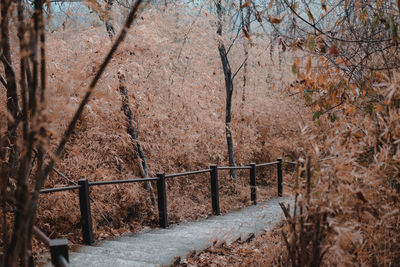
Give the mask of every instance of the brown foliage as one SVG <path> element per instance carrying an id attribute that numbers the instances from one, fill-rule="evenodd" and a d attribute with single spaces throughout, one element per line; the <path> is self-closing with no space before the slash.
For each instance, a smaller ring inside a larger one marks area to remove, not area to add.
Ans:
<path id="1" fill-rule="evenodd" d="M 298 193 L 301 200 L 298 205 L 304 210 L 304 222 L 297 220 L 300 228 L 288 227 L 294 223 L 289 217 L 287 230 L 291 235 L 302 236 L 301 227 L 311 227 L 313 234 L 319 233 L 315 231 L 321 223 L 320 215 L 328 225 L 320 239 L 319 253 L 322 258 L 324 250 L 323 265 L 352 265 L 357 262 L 362 266 L 394 266 L 400 261 L 399 241 L 400 237 L 399 188 L 400 168 L 398 140 L 400 136 L 399 75 L 397 71 L 392 72 L 392 79 L 380 72 L 365 76 L 361 94 L 356 85 L 346 82 L 340 72 L 331 70 L 329 74 L 323 70 L 319 73 L 299 74 L 307 79 L 300 86 L 307 103 L 317 108 L 314 118 L 322 132 L 316 134 L 309 130 L 304 132 L 309 144 L 308 154 L 315 160 L 307 161 L 312 176 L 299 181 Z M 304 253 L 302 246 L 293 246 L 288 244 L 291 264 L 298 263 L 299 255 L 314 255 L 314 251 L 310 246 Z M 338 155 L 322 163 L 317 160 L 328 155 Z M 318 111 L 318 108 L 326 107 L 328 102 L 332 108 Z M 310 236 L 307 242 L 315 242 L 316 238 Z M 323 90 L 326 94 L 323 99 L 320 94 Z M 307 264 L 299 264 L 295 266 L 307 266 Z M 334 76 L 340 79 L 335 81 Z"/>
<path id="2" fill-rule="evenodd" d="M 126 128 L 126 122 L 120 103 L 118 72 L 123 68 L 126 74 L 126 84 L 141 143 L 147 157 L 151 176 L 160 171 L 168 173 L 205 168 L 211 163 L 227 165 L 224 136 L 224 103 L 223 76 L 218 59 L 214 30 L 210 25 L 210 18 L 177 7 L 174 11 L 162 13 L 156 9 L 150 9 L 129 33 L 126 42 L 117 52 L 105 73 L 78 123 L 61 159 L 56 166 L 66 177 L 75 182 L 81 178 L 87 178 L 91 181 L 140 177 L 139 163 Z M 301 119 L 301 114 L 307 111 L 298 100 L 286 98 L 281 90 L 273 90 L 270 86 L 278 87 L 290 81 L 291 77 L 281 82 L 283 75 L 269 65 L 270 59 L 265 52 L 269 45 L 262 38 L 253 38 L 254 46 L 249 49 L 249 79 L 246 102 L 239 93 L 233 95 L 232 128 L 235 138 L 235 146 L 238 165 L 273 160 L 279 156 L 297 157 L 302 151 L 294 149 L 292 143 L 301 143 L 297 122 Z M 74 29 L 64 28 L 47 35 L 48 86 L 47 93 L 46 126 L 49 132 L 49 147 L 54 147 L 60 140 L 67 121 L 71 118 L 90 80 L 94 77 L 101 59 L 100 55 L 110 42 L 103 26 L 92 26 L 78 32 Z M 146 226 L 155 226 L 157 218 L 154 209 L 148 201 L 148 194 L 137 184 L 124 186 L 93 187 L 91 191 L 93 216 L 96 239 L 129 231 L 137 231 Z M 37 225 L 53 238 L 65 237 L 74 242 L 79 242 L 80 233 L 78 199 L 76 192 L 40 195 Z M 207 216 L 211 210 L 207 176 L 195 176 L 168 181 L 168 205 L 171 223 Z M 225 212 L 249 203 L 248 172 L 239 173 L 238 181 L 235 185 L 226 174 L 220 176 L 222 189 L 221 209 Z M 275 174 L 267 170 L 259 173 L 261 197 L 270 197 Z M 44 187 L 54 187 L 68 185 L 67 180 L 52 172 Z M 242 50 L 232 47 L 232 64 L 240 65 Z M 2 116 L 0 120 L 3 132 L 6 125 Z M 6 115 L 3 104 L 0 111 Z M 239 82 L 235 82 L 240 93 Z"/>

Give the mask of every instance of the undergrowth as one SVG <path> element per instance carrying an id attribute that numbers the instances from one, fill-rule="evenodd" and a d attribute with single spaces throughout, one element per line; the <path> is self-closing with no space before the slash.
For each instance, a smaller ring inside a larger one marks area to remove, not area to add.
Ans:
<path id="1" fill-rule="evenodd" d="M 139 133 L 139 138 L 148 162 L 150 176 L 154 177 L 158 171 L 170 173 L 208 168 L 209 164 L 228 165 L 224 126 L 225 98 L 222 69 L 219 62 L 215 30 L 205 12 L 187 13 L 188 8 L 176 6 L 175 11 L 150 9 L 143 13 L 137 24 L 129 33 L 127 40 L 109 65 L 84 112 L 62 158 L 55 167 L 63 177 L 53 171 L 44 187 L 56 187 L 68 185 L 83 178 L 94 181 L 140 177 L 139 161 L 127 130 L 118 89 L 118 72 L 125 71 L 130 104 Z M 304 116 L 308 111 L 296 96 L 289 97 L 284 90 L 294 77 L 285 74 L 285 65 L 281 66 L 278 50 L 270 47 L 270 40 L 260 37 L 255 39 L 249 53 L 246 89 L 242 87 L 242 72 L 236 77 L 232 113 L 232 126 L 236 163 L 240 165 L 273 161 L 278 157 L 296 158 L 303 153 L 299 125 L 305 121 Z M 104 47 L 111 44 L 103 25 L 95 25 L 88 28 L 72 28 L 56 29 L 47 35 L 48 71 L 48 108 L 46 112 L 52 144 L 56 143 L 78 104 L 104 53 Z M 157 207 L 152 206 L 148 192 L 139 184 L 91 187 L 92 211 L 95 239 L 100 239 L 130 231 L 134 232 L 146 227 L 156 227 L 158 223 Z M 52 238 L 64 237 L 73 243 L 81 243 L 80 216 L 77 191 L 40 195 L 37 225 Z M 167 182 L 169 222 L 174 223 L 206 217 L 211 214 L 211 205 L 208 174 L 173 179 Z M 220 177 L 222 213 L 250 204 L 249 197 L 249 173 L 239 172 L 238 182 L 234 183 L 227 173 L 221 172 Z M 260 198 L 268 198 L 276 195 L 276 169 L 262 170 L 258 173 Z M 231 65 L 239 67 L 243 59 L 242 40 L 232 47 Z M 5 121 L 1 119 L 1 128 L 5 131 Z M 2 104 L 2 115 L 6 112 Z"/>

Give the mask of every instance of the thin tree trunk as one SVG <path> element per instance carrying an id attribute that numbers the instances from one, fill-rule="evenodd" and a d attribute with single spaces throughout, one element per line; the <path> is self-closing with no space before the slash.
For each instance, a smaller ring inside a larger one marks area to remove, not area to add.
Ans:
<path id="1" fill-rule="evenodd" d="M 220 56 L 225 78 L 226 96 L 226 108 L 225 125 L 227 145 L 228 149 L 229 165 L 232 166 L 236 166 L 234 158 L 234 154 L 233 141 L 230 124 L 231 124 L 231 111 L 233 90 L 234 90 L 232 77 L 232 73 L 226 49 L 223 43 L 222 38 L 222 11 L 221 0 L 217 0 L 215 3 L 217 11 L 218 16 L 217 33 L 221 39 L 218 42 L 218 48 Z M 236 179 L 236 170 L 231 170 L 230 174 L 232 178 Z"/>
<path id="2" fill-rule="evenodd" d="M 31 228 L 34 217 L 34 213 L 30 213 L 29 207 L 29 203 L 32 202 L 28 186 L 29 172 L 31 168 L 33 147 L 35 143 L 35 136 L 43 134 L 42 125 L 37 129 L 31 128 L 28 134 L 23 136 L 26 145 L 24 150 L 19 157 L 19 163 L 17 175 L 16 206 L 14 228 L 12 237 L 8 252 L 6 255 L 8 266 L 12 266 L 16 264 L 19 258 L 21 266 L 28 266 L 29 262 L 28 248 L 30 245 L 32 234 Z M 44 101 L 45 80 L 46 72 L 45 74 L 44 42 L 43 1 L 41 0 L 34 1 L 33 26 L 33 32 L 31 36 L 30 48 L 31 52 L 29 57 L 32 63 L 33 70 L 32 82 L 29 87 L 29 98 L 30 120 L 35 120 L 35 116 L 40 116 L 39 114 L 41 107 L 38 100 L 38 89 L 40 89 L 39 93 L 41 101 Z M 19 2 L 18 8 L 19 24 L 23 12 Z M 19 28 L 21 46 L 24 46 L 22 29 Z M 25 116 L 25 120 L 24 132 L 29 126 L 29 122 Z M 25 98 L 26 97 L 23 85 L 26 83 L 23 81 L 21 88 Z M 43 162 L 38 162 L 38 170 L 40 170 Z M 42 151 L 42 144 L 40 140 L 39 150 Z M 22 54 L 21 63 L 25 60 Z M 43 42 L 41 48 L 39 41 Z M 39 49 L 40 51 L 40 62 L 39 59 Z M 21 67 L 25 67 L 24 63 Z M 23 68 L 20 72 L 24 72 Z M 25 102 L 24 107 L 26 108 Z"/>
<path id="3" fill-rule="evenodd" d="M 118 73 L 119 85 L 119 90 L 122 100 L 122 109 L 126 117 L 127 123 L 127 131 L 133 141 L 137 157 L 140 161 L 139 167 L 140 167 L 141 176 L 144 178 L 148 178 L 149 177 L 147 161 L 139 139 L 138 131 L 133 118 L 133 113 L 130 107 L 129 102 L 129 96 L 128 92 L 126 88 L 126 81 L 124 73 Z M 150 181 L 144 183 L 144 187 L 150 194 L 150 201 L 153 206 L 157 205 L 154 191 L 152 185 Z M 108 20 L 105 23 L 107 31 L 111 40 L 114 38 L 115 33 L 112 21 Z M 113 0 L 109 0 L 107 3 L 107 10 L 111 11 Z"/>
<path id="4" fill-rule="evenodd" d="M 18 167 L 18 154 L 16 140 L 17 142 L 17 130 L 15 126 L 17 121 L 19 107 L 18 103 L 17 84 L 15 73 L 12 66 L 13 62 L 12 63 L 9 34 L 9 20 L 11 9 L 12 1 L 7 1 L 3 0 L 1 3 L 1 47 L 2 51 L 1 60 L 4 66 L 6 85 L 7 110 L 11 117 L 7 119 L 7 129 L 6 136 L 9 142 L 4 144 L 6 146 L 1 148 L 8 150 L 8 155 L 4 155 L 4 158 L 7 159 L 7 164 L 4 164 L 3 176 L 2 193 L 2 202 L 3 212 L 6 212 L 7 192 L 7 186 L 8 188 L 10 178 L 16 179 Z M 8 241 L 7 228 L 5 228 L 3 234 L 6 253 L 4 257 L 4 263 L 8 263 L 8 259 L 17 259 L 20 253 L 20 250 L 18 246 L 15 242 L 8 246 Z M 19 230 L 19 226 L 16 219 L 14 230 Z M 3 213 L 3 219 L 6 220 L 6 215 Z M 3 221 L 3 227 L 8 224 L 4 221 Z M 12 238 L 14 240 L 16 239 L 14 234 Z M 14 266 L 9 264 L 5 266 Z M 8 253 L 11 249 L 12 253 Z"/>
<path id="5" fill-rule="evenodd" d="M 122 99 L 122 109 L 126 117 L 128 126 L 127 131 L 133 140 L 137 157 L 140 161 L 139 168 L 140 166 L 141 176 L 145 178 L 149 177 L 148 171 L 148 167 L 146 158 L 140 142 L 138 138 L 138 132 L 133 118 L 133 114 L 129 104 L 129 97 L 128 92 L 125 85 L 125 78 L 124 74 L 119 73 L 118 78 L 120 83 L 119 86 L 119 91 L 121 95 Z M 145 182 L 144 185 L 145 189 L 149 191 L 150 195 L 150 199 L 153 206 L 156 206 L 156 201 L 154 191 L 150 182 Z"/>
<path id="6" fill-rule="evenodd" d="M 245 9 L 247 14 L 243 14 L 243 8 L 241 8 L 241 16 L 243 24 L 243 26 L 246 32 L 250 35 L 251 33 L 250 21 L 251 15 L 251 11 L 249 7 Z M 247 60 L 244 62 L 243 71 L 243 82 L 242 103 L 242 108 L 244 107 L 243 102 L 245 102 L 246 98 L 246 88 L 248 80 L 247 74 L 248 62 Z M 248 40 L 244 42 L 244 57 L 247 59 L 249 54 L 249 50 L 250 40 Z M 240 6 L 242 6 L 242 3 L 240 3 Z"/>
<path id="7" fill-rule="evenodd" d="M 16 177 L 17 164 L 17 160 L 18 154 L 16 142 L 17 138 L 17 132 L 14 126 L 15 121 L 17 120 L 19 107 L 18 102 L 17 88 L 16 77 L 12 66 L 11 51 L 10 47 L 9 30 L 9 17 L 8 12 L 12 12 L 9 9 L 13 1 L 1 1 L 1 40 L 2 56 L 1 61 L 3 62 L 5 73 L 5 77 L 7 84 L 6 92 L 7 102 L 7 109 L 10 115 L 12 115 L 12 119 L 8 118 L 7 121 L 8 126 L 6 134 L 9 141 L 7 147 L 8 151 L 8 170 L 6 175 L 7 179 Z"/>

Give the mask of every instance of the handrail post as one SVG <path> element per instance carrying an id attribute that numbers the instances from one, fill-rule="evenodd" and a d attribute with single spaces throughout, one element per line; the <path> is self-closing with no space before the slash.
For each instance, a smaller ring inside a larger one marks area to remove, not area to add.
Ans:
<path id="1" fill-rule="evenodd" d="M 213 213 L 216 215 L 220 215 L 219 195 L 218 176 L 218 172 L 217 165 L 213 164 L 211 165 L 210 166 L 210 170 L 211 168 L 210 174 L 211 190 L 212 204 Z"/>
<path id="2" fill-rule="evenodd" d="M 257 203 L 257 196 L 256 179 L 256 164 L 254 163 L 250 163 L 250 168 L 251 166 L 250 173 L 250 180 L 251 200 L 255 206 Z"/>
<path id="3" fill-rule="evenodd" d="M 283 181 L 282 172 L 282 158 L 278 158 L 277 161 L 278 162 L 277 165 L 277 170 L 278 186 L 278 197 L 282 197 L 282 191 L 283 187 L 282 185 Z"/>
<path id="4" fill-rule="evenodd" d="M 79 192 L 79 201 L 80 205 L 81 217 L 82 231 L 83 243 L 89 245 L 93 244 L 94 240 L 93 237 L 93 231 L 91 213 L 90 205 L 89 192 L 89 184 L 87 179 L 81 179 L 78 181 L 78 185 L 80 185 Z"/>
<path id="5" fill-rule="evenodd" d="M 158 203 L 159 217 L 159 221 L 160 227 L 165 228 L 169 227 L 168 226 L 168 221 L 167 206 L 166 187 L 165 178 L 165 174 L 162 172 L 158 172 L 160 173 L 157 173 L 158 180 L 157 181 L 157 187 Z"/>
<path id="6" fill-rule="evenodd" d="M 49 245 L 50 247 L 51 261 L 54 265 L 56 267 L 60 266 L 59 261 L 59 256 L 63 256 L 67 262 L 69 262 L 68 247 L 68 243 L 67 239 L 53 239 L 55 240 L 51 240 Z"/>

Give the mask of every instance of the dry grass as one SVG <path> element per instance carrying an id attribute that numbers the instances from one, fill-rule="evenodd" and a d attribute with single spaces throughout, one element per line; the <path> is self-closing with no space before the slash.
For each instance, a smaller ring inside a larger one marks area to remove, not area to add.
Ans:
<path id="1" fill-rule="evenodd" d="M 194 259 L 189 259 L 186 265 L 253 265 L 258 266 L 281 265 L 303 266 L 312 265 L 341 266 L 397 266 L 400 261 L 399 203 L 400 137 L 399 119 L 400 77 L 396 72 L 390 79 L 384 75 L 369 78 L 372 85 L 366 96 L 372 95 L 379 104 L 365 112 L 363 104 L 371 100 L 360 95 L 343 104 L 343 113 L 336 114 L 340 120 L 333 123 L 322 117 L 317 124 L 310 122 L 310 112 L 298 95 L 289 97 L 286 90 L 296 77 L 288 73 L 296 55 L 302 56 L 301 51 L 283 55 L 276 49 L 271 49 L 270 40 L 254 34 L 248 60 L 247 87 L 242 86 L 242 71 L 236 76 L 232 115 L 232 127 L 237 165 L 271 161 L 281 156 L 293 160 L 300 158 L 306 159 L 305 177 L 285 175 L 285 187 L 293 190 L 297 198 L 295 216 L 288 216 L 285 225 L 250 242 L 211 249 Z M 147 158 L 151 177 L 161 170 L 168 173 L 207 168 L 209 164 L 228 165 L 224 128 L 225 100 L 224 79 L 218 54 L 213 16 L 204 10 L 196 11 L 177 5 L 163 11 L 152 9 L 145 11 L 110 64 L 85 111 L 71 140 L 56 167 L 72 181 L 84 178 L 94 181 L 140 177 L 139 164 L 132 141 L 126 131 L 126 122 L 121 107 L 117 74 L 122 70 L 126 75 L 126 83 L 134 116 L 139 132 L 139 138 Z M 97 24 L 88 28 L 69 27 L 55 30 L 47 35 L 48 84 L 46 118 L 52 145 L 56 144 L 78 104 L 110 43 L 103 25 Z M 93 218 L 96 239 L 157 225 L 157 209 L 150 204 L 149 196 L 140 184 L 95 187 L 91 190 Z M 171 223 L 202 218 L 211 214 L 208 175 L 178 178 L 167 181 L 169 218 Z M 80 242 L 80 216 L 76 191 L 41 195 L 37 225 L 52 237 L 66 237 L 73 243 Z M 240 172 L 236 184 L 222 171 L 220 175 L 222 212 L 227 212 L 249 204 L 248 172 Z M 258 173 L 261 199 L 271 197 L 275 191 L 274 171 L 265 170 Z M 322 79 L 305 81 L 307 86 L 322 88 L 343 78 L 328 69 Z M 242 63 L 244 38 L 240 38 L 230 52 L 231 64 L 234 70 Z M 5 92 L 0 91 L 0 133 L 4 134 L 6 127 Z M 65 186 L 68 182 L 53 172 L 45 187 Z M 337 101 L 346 95 L 346 88 L 338 87 L 332 98 Z M 337 158 L 319 163 L 320 158 L 339 154 Z M 12 53 L 18 54 L 18 47 L 14 44 Z M 232 36 L 227 33 L 226 45 Z M 19 63 L 13 62 L 18 73 Z"/>
<path id="2" fill-rule="evenodd" d="M 126 132 L 126 124 L 118 91 L 117 73 L 122 69 L 126 74 L 131 106 L 139 131 L 139 137 L 147 158 L 151 177 L 160 171 L 168 173 L 207 168 L 209 164 L 227 165 L 227 157 L 224 124 L 225 91 L 216 42 L 215 29 L 211 27 L 212 18 L 204 15 L 204 11 L 193 14 L 178 6 L 174 11 L 167 10 L 166 14 L 154 9 L 146 11 L 139 22 L 129 33 L 127 40 L 109 65 L 83 115 L 63 156 L 55 167 L 73 181 L 86 177 L 91 181 L 131 178 L 140 176 L 139 165 L 131 139 Z M 286 65 L 279 71 L 279 56 L 277 50 L 273 50 L 273 64 L 270 57 L 268 40 L 256 37 L 250 51 L 248 77 L 248 86 L 243 93 L 241 72 L 236 76 L 232 115 L 232 126 L 237 165 L 246 165 L 252 162 L 263 162 L 272 161 L 281 156 L 295 158 L 303 152 L 297 148 L 302 146 L 299 123 L 306 119 L 307 110 L 296 97 L 288 97 L 284 90 L 294 77 L 284 75 Z M 47 117 L 53 145 L 56 144 L 74 111 L 110 42 L 102 25 L 78 30 L 74 28 L 59 29 L 47 34 L 48 74 Z M 93 199 L 92 212 L 96 239 L 129 231 L 139 231 L 143 226 L 157 226 L 157 208 L 151 206 L 148 195 L 141 185 L 126 185 L 93 187 L 90 194 Z M 168 182 L 168 206 L 171 223 L 205 217 L 211 213 L 208 176 L 181 177 Z M 65 192 L 44 195 L 40 198 L 38 225 L 53 238 L 66 237 L 72 242 L 80 242 L 79 210 L 77 192 Z M 248 172 L 239 174 L 238 184 L 233 184 L 227 174 L 221 174 L 221 210 L 226 212 L 249 204 Z M 238 40 L 231 52 L 232 67 L 237 68 L 243 59 L 242 41 Z M 267 198 L 275 191 L 275 181 L 266 179 L 260 186 L 260 197 Z M 67 181 L 53 172 L 45 187 L 67 186 Z M 274 177 L 275 172 L 262 171 L 258 177 Z M 0 119 L 1 130 L 5 128 L 4 119 Z M 3 104 L 0 113 L 5 114 Z"/>

